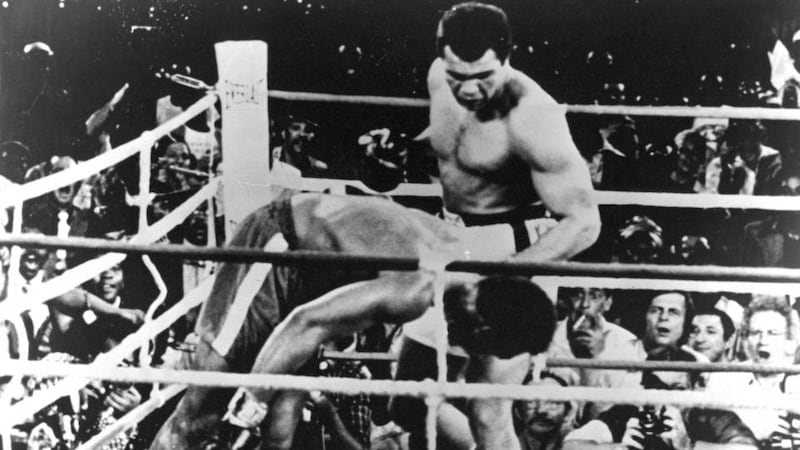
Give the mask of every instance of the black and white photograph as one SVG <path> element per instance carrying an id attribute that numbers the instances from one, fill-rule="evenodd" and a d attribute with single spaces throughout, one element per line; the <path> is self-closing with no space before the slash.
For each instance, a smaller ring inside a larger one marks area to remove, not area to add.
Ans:
<path id="1" fill-rule="evenodd" d="M 800 1 L 784 0 L 0 0 L 0 450 L 692 450 L 709 449 L 800 450 Z"/>

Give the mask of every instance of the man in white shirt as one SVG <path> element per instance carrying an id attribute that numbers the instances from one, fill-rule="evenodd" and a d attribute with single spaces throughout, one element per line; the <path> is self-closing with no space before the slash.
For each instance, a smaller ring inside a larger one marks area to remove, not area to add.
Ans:
<path id="1" fill-rule="evenodd" d="M 608 290 L 600 288 L 565 288 L 566 295 L 571 311 L 568 317 L 558 323 L 548 354 L 552 357 L 583 358 L 605 360 L 643 360 L 646 356 L 635 344 L 637 337 L 629 331 L 604 319 L 604 313 L 612 307 L 613 299 Z M 639 380 L 624 371 L 583 369 L 578 371 L 580 385 L 600 387 L 622 387 L 633 384 L 638 386 Z"/>

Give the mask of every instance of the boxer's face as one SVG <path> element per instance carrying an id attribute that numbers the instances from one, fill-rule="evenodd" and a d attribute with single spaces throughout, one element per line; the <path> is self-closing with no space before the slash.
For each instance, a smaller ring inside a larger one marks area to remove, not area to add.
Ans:
<path id="1" fill-rule="evenodd" d="M 458 57 L 449 46 L 445 46 L 442 58 L 444 62 L 446 80 L 454 96 L 458 103 L 469 110 L 476 111 L 485 106 L 500 90 L 506 78 L 507 67 L 496 55 L 493 49 L 487 50 L 482 57 L 475 61 L 467 62 Z"/>

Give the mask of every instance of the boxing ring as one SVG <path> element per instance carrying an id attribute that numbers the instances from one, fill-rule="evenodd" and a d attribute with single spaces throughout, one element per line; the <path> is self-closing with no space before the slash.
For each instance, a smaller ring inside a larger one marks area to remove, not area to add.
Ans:
<path id="1" fill-rule="evenodd" d="M 619 289 L 644 288 L 701 292 L 740 292 L 800 296 L 800 270 L 775 268 L 567 263 L 520 263 L 481 261 L 455 261 L 446 265 L 433 262 L 438 275 L 434 305 L 442 325 L 437 341 L 439 379 L 421 382 L 345 379 L 279 375 L 186 371 L 150 368 L 117 367 L 122 360 L 136 350 L 146 347 L 151 339 L 206 299 L 213 283 L 213 275 L 184 296 L 182 300 L 155 318 L 151 311 L 142 327 L 90 364 L 68 364 L 39 361 L 6 361 L 0 368 L 0 376 L 65 377 L 53 386 L 13 404 L 0 395 L 0 432 L 5 432 L 60 398 L 72 394 L 96 378 L 116 382 L 156 383 L 150 398 L 78 448 L 98 448 L 142 420 L 188 386 L 244 387 L 324 391 L 345 394 L 403 395 L 424 398 L 428 404 L 427 429 L 429 446 L 436 445 L 435 409 L 445 398 L 489 398 L 616 403 L 622 399 L 631 404 L 669 404 L 687 407 L 782 409 L 800 413 L 800 396 L 787 394 L 737 393 L 735 398 L 722 393 L 579 387 L 551 387 L 447 383 L 443 369 L 447 345 L 442 298 L 445 271 L 529 275 L 539 284 L 555 286 L 588 286 Z M 266 262 L 284 265 L 308 263 L 379 267 L 386 270 L 415 270 L 432 262 L 413 259 L 314 252 L 271 253 L 255 249 L 180 246 L 154 243 L 217 193 L 221 179 L 213 178 L 195 194 L 156 223 L 148 224 L 151 149 L 158 139 L 221 101 L 227 133 L 240 133 L 248 124 L 235 115 L 260 108 L 266 113 L 267 99 L 426 108 L 429 102 L 422 99 L 340 95 L 266 90 L 265 71 L 251 70 L 239 81 L 229 79 L 223 72 L 223 62 L 242 57 L 254 48 L 241 50 L 234 42 L 235 51 L 218 51 L 221 81 L 214 87 L 195 82 L 197 88 L 207 90 L 205 96 L 176 117 L 136 139 L 70 169 L 6 190 L 0 200 L 0 208 L 14 207 L 13 233 L 0 235 L 0 246 L 12 246 L 11 274 L 17 273 L 21 248 L 29 247 L 91 251 L 100 255 L 23 294 L 0 303 L 0 318 L 4 320 L 64 293 L 130 256 L 169 255 L 190 259 L 239 262 Z M 139 155 L 139 232 L 126 242 L 81 238 L 30 236 L 21 234 L 21 203 L 91 176 L 134 155 Z M 633 193 L 600 191 L 595 194 L 600 205 L 637 205 L 689 208 L 734 208 L 800 212 L 800 197 L 752 197 L 729 195 Z M 561 105 L 564 111 L 585 114 L 617 114 L 674 117 L 717 117 L 800 121 L 800 110 L 764 108 L 650 107 L 582 105 Z M 781 367 L 753 364 L 626 361 L 600 361 L 584 359 L 550 359 L 543 361 L 547 367 L 574 367 L 628 370 L 659 370 L 715 372 L 754 372 L 800 374 L 800 366 Z M 287 178 L 274 175 L 253 180 L 253 172 L 240 176 L 232 151 L 225 156 L 224 195 L 242 195 L 241 189 L 260 189 L 266 186 L 283 186 L 312 191 L 342 192 L 346 184 L 372 191 L 357 180 Z M 402 184 L 387 195 L 440 196 L 439 186 Z M 328 357 L 391 360 L 388 354 L 347 355 L 329 352 Z M 223 149 L 234 147 L 223 128 Z M 266 45 L 254 47 L 266 57 Z M 268 120 L 257 132 L 264 135 Z M 244 104 L 243 112 L 232 111 Z"/>

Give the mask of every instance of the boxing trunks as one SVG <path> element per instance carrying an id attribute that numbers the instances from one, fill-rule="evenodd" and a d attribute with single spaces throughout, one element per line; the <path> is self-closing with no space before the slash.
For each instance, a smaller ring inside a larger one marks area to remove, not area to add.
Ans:
<path id="1" fill-rule="evenodd" d="M 467 239 L 471 243 L 469 252 L 464 259 L 485 260 L 501 260 L 511 256 L 535 243 L 542 234 L 558 223 L 552 218 L 530 218 L 526 207 L 507 212 L 483 215 L 471 214 L 456 214 L 446 210 L 442 210 L 442 219 L 446 222 L 467 227 Z M 433 308 L 429 308 L 421 317 L 403 326 L 403 332 L 406 337 L 428 347 L 435 348 L 436 330 L 441 326 Z M 466 353 L 460 347 L 451 345 L 447 352 L 452 355 L 466 357 Z"/>
<path id="2" fill-rule="evenodd" d="M 246 372 L 250 370 L 261 347 L 274 329 L 294 308 L 345 284 L 355 281 L 347 271 L 327 268 L 274 266 L 268 263 L 222 263 L 219 268 L 209 299 L 204 305 L 195 329 L 200 338 L 226 359 L 232 370 Z M 289 251 L 297 247 L 291 204 L 292 191 L 286 190 L 275 201 L 253 212 L 243 221 L 228 246 L 234 247 L 258 248 L 271 252 Z"/>

